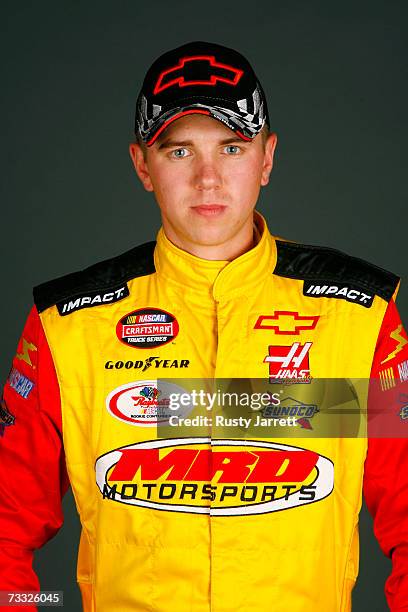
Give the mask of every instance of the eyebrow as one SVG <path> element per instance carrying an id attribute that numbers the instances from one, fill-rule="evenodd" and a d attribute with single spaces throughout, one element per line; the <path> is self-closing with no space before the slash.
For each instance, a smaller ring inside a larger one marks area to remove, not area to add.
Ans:
<path id="1" fill-rule="evenodd" d="M 187 140 L 176 140 L 168 138 L 158 145 L 158 150 L 170 148 L 175 147 L 188 146 L 192 146 L 195 144 L 191 141 Z M 239 137 L 232 137 L 221 140 L 218 144 L 224 145 L 235 143 L 245 143 L 248 141 L 245 141 Z"/>

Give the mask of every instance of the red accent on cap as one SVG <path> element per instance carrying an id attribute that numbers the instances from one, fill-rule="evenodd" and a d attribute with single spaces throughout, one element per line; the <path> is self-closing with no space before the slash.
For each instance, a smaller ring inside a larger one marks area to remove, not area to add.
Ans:
<path id="1" fill-rule="evenodd" d="M 192 109 L 185 111 L 183 111 L 172 117 L 165 122 L 154 135 L 146 144 L 146 146 L 151 146 L 155 141 L 159 135 L 170 123 L 184 115 L 193 114 L 198 114 L 211 115 L 210 111 L 204 109 L 200 109 Z M 240 131 L 234 130 L 236 134 L 244 140 L 251 141 L 252 138 L 244 136 Z"/>
<path id="2" fill-rule="evenodd" d="M 244 140 L 249 141 L 253 140 L 251 139 L 253 138 L 249 137 L 246 136 L 238 130 L 235 130 L 236 134 L 241 138 Z"/>
<path id="3" fill-rule="evenodd" d="M 184 115 L 193 114 L 201 114 L 210 115 L 210 111 L 206 110 L 194 109 L 190 109 L 192 110 L 183 111 L 172 117 L 165 122 L 154 135 L 151 140 L 146 143 L 146 146 L 153 144 L 159 135 L 170 123 Z"/>

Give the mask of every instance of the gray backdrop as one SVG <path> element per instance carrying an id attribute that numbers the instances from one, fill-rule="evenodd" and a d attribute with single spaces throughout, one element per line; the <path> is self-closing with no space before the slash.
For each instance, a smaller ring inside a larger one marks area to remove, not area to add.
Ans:
<path id="1" fill-rule="evenodd" d="M 210 40 L 240 49 L 253 64 L 268 96 L 272 128 L 280 138 L 270 185 L 262 193 L 258 208 L 266 216 L 272 233 L 295 240 L 335 247 L 391 270 L 403 277 L 398 303 L 404 325 L 408 324 L 408 271 L 403 244 L 407 217 L 405 172 L 407 165 L 407 3 L 403 1 L 311 1 L 213 2 L 155 2 L 59 1 L 3 2 L 0 40 L 2 61 L 2 228 L 1 239 L 2 285 L 1 316 L 3 330 L 0 374 L 4 381 L 31 302 L 31 286 L 123 252 L 138 243 L 155 238 L 160 218 L 152 194 L 145 193 L 133 171 L 127 148 L 132 133 L 134 104 L 145 70 L 161 52 L 191 40 Z M 35 564 L 43 589 L 64 589 L 66 610 L 81 610 L 75 572 L 79 525 L 71 493 L 64 498 L 65 524 L 57 536 L 37 554 Z M 361 517 L 361 573 L 354 594 L 353 612 L 387 610 L 382 588 L 390 567 L 372 534 L 372 521 L 364 507 Z"/>

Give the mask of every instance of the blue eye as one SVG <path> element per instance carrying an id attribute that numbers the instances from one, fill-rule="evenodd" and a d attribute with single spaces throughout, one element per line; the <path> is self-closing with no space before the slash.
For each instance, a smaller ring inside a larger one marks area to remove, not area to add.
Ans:
<path id="1" fill-rule="evenodd" d="M 236 150 L 237 151 L 232 151 L 232 153 L 239 152 L 240 148 L 236 145 L 227 145 L 227 147 L 226 148 L 231 150 L 232 149 Z M 229 152 L 231 152 L 230 150 Z"/>
<path id="2" fill-rule="evenodd" d="M 186 149 L 184 148 L 179 148 L 172 151 L 172 155 L 175 157 L 183 158 L 187 155 L 179 155 L 178 153 L 182 151 L 184 151 L 185 153 Z"/>

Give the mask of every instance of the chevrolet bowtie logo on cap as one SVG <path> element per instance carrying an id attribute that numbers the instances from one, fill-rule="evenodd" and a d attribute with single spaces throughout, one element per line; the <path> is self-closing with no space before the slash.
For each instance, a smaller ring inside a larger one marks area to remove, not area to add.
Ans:
<path id="1" fill-rule="evenodd" d="M 244 140 L 251 140 L 261 131 L 265 123 L 270 126 L 268 111 L 265 95 L 261 85 L 247 59 L 236 50 L 214 43 L 195 41 L 166 52 L 155 61 L 146 73 L 136 104 L 135 133 L 147 146 L 151 146 L 170 123 L 187 114 L 206 114 L 222 122 Z"/>
<path id="2" fill-rule="evenodd" d="M 243 71 L 228 65 L 217 62 L 214 56 L 193 56 L 182 59 L 177 66 L 168 69 L 161 73 L 154 88 L 155 95 L 167 88 L 173 86 L 185 87 L 188 86 L 200 85 L 215 86 L 219 80 L 234 86 L 237 84 L 243 73 Z"/>

